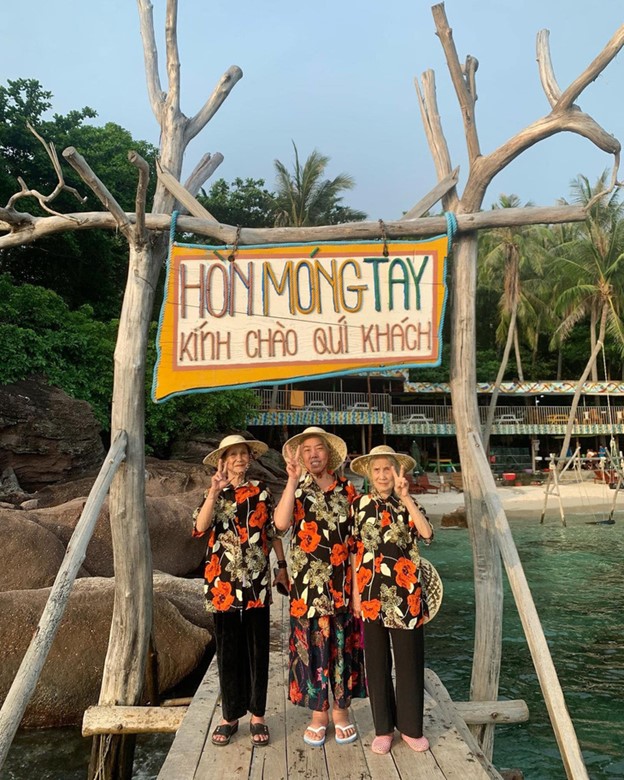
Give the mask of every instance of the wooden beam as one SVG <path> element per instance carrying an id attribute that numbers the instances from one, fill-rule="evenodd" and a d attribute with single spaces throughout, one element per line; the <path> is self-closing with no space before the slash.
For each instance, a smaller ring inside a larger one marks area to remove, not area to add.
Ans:
<path id="1" fill-rule="evenodd" d="M 447 176 L 443 179 L 426 195 L 417 203 L 402 217 L 400 221 L 422 217 L 426 212 L 449 192 L 457 184 L 459 171 L 459 165 Z"/>
<path id="2" fill-rule="evenodd" d="M 218 222 L 213 215 L 199 203 L 193 195 L 184 188 L 182 184 L 159 162 L 157 162 L 157 174 L 158 178 L 166 188 L 188 211 L 192 216 L 214 223 Z"/>
<path id="3" fill-rule="evenodd" d="M 492 474 L 480 438 L 472 431 L 467 438 L 488 515 L 493 520 L 494 532 L 521 621 L 555 735 L 563 761 L 567 777 L 576 780 L 588 780 L 588 775 L 573 724 L 568 711 L 563 693 L 531 592 L 519 557 L 501 500 L 496 490 Z"/>
<path id="4" fill-rule="evenodd" d="M 76 576 L 85 558 L 87 547 L 92 535 L 102 505 L 112 480 L 126 453 L 127 435 L 121 430 L 115 438 L 89 495 L 66 550 L 65 556 L 51 590 L 45 607 L 34 635 L 0 711 L 0 768 L 4 762 L 16 731 L 34 691 L 38 679 L 59 626 Z"/>
<path id="5" fill-rule="evenodd" d="M 525 700 L 499 700 L 495 701 L 480 701 L 454 702 L 455 707 L 465 722 L 470 725 L 495 724 L 504 724 L 525 722 L 529 720 L 529 710 Z"/>
<path id="6" fill-rule="evenodd" d="M 13 232 L 0 236 L 0 249 L 27 244 L 56 233 L 97 228 L 115 230 L 118 226 L 112 215 L 105 212 L 86 212 L 69 214 L 57 217 L 37 217 L 24 213 L 0 208 L 0 220 L 10 225 Z M 550 206 L 501 209 L 493 209 L 472 213 L 456 214 L 458 233 L 471 233 L 480 229 L 540 224 L 554 224 L 585 221 L 587 214 L 584 206 Z M 241 228 L 239 238 L 239 245 L 344 240 L 380 239 L 379 223 L 375 221 L 347 223 L 327 226 L 257 228 Z M 425 237 L 446 233 L 447 223 L 443 216 L 385 222 L 387 238 Z M 210 237 L 226 244 L 233 244 L 237 235 L 237 227 L 216 222 L 212 219 L 181 215 L 176 222 L 180 230 Z M 146 229 L 168 233 L 172 215 L 163 213 L 146 214 Z M 136 218 L 131 212 L 128 217 L 131 222 Z"/>
<path id="7" fill-rule="evenodd" d="M 82 727 L 82 735 L 86 737 L 103 734 L 174 733 L 178 730 L 187 711 L 188 707 L 114 706 L 91 706 L 84 712 Z"/>

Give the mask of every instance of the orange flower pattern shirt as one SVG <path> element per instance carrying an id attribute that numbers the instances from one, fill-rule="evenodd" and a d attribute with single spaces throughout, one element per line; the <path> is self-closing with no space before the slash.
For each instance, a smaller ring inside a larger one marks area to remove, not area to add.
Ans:
<path id="1" fill-rule="evenodd" d="M 275 533 L 272 521 L 273 501 L 268 487 L 256 480 L 249 480 L 236 487 L 228 486 L 220 493 L 215 504 L 212 525 L 205 531 L 199 532 L 194 525 L 193 537 L 202 537 L 208 533 L 205 570 L 204 570 L 206 605 L 208 612 L 223 612 L 267 606 L 271 603 L 269 555 Z M 195 522 L 202 506 L 195 510 L 192 518 Z"/>
<path id="2" fill-rule="evenodd" d="M 325 493 L 308 473 L 300 482 L 295 492 L 295 498 L 289 566 L 292 580 L 290 610 L 291 616 L 297 618 L 314 618 L 346 611 L 349 597 L 351 573 L 349 563 L 349 554 L 352 544 L 352 522 L 348 508 L 357 495 L 354 486 L 344 477 L 336 477 L 334 482 Z"/>
<path id="3" fill-rule="evenodd" d="M 386 499 L 375 493 L 358 496 L 351 508 L 354 526 L 357 584 L 361 597 L 361 616 L 364 621 L 380 621 L 387 628 L 412 629 L 421 626 L 428 613 L 418 576 L 420 558 L 418 546 L 419 539 L 428 545 L 434 536 L 423 540 L 406 508 L 398 497 L 393 494 Z M 424 509 L 417 505 L 425 517 Z"/>

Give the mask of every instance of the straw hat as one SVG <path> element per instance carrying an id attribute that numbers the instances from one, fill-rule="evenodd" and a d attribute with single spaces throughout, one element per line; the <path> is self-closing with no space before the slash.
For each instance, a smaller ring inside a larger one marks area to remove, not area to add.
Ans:
<path id="1" fill-rule="evenodd" d="M 295 454 L 296 449 L 300 445 L 308 438 L 317 437 L 323 440 L 326 444 L 329 450 L 328 469 L 333 472 L 342 465 L 346 458 L 347 454 L 347 445 L 341 438 L 333 434 L 328 433 L 319 427 L 312 426 L 307 428 L 301 433 L 294 436 L 287 440 L 283 446 L 282 453 L 285 459 L 290 456 Z M 299 460 L 303 465 L 303 459 Z"/>
<path id="2" fill-rule="evenodd" d="M 253 458 L 258 458 L 268 450 L 268 445 L 256 440 L 250 439 L 246 439 L 241 435 L 236 434 L 227 436 L 221 440 L 219 447 L 210 453 L 203 459 L 203 463 L 216 468 L 219 460 L 223 457 L 227 450 L 233 446 L 240 444 L 244 444 L 248 447 Z"/>
<path id="3" fill-rule="evenodd" d="M 439 610 L 443 599 L 443 584 L 438 572 L 429 560 L 421 557 L 420 562 L 419 569 L 421 585 L 423 589 L 429 612 L 429 617 L 425 619 L 425 623 L 433 619 Z"/>
<path id="4" fill-rule="evenodd" d="M 357 457 L 350 463 L 350 469 L 357 474 L 366 477 L 368 476 L 368 467 L 373 459 L 379 457 L 392 457 L 403 467 L 406 473 L 411 472 L 416 464 L 416 462 L 411 456 L 401 453 L 397 453 L 390 446 L 384 445 L 380 445 L 373 448 L 369 454 Z"/>

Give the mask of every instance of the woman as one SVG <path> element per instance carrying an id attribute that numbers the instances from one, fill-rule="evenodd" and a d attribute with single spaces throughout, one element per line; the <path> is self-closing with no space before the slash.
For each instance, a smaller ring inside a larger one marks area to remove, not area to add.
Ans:
<path id="1" fill-rule="evenodd" d="M 205 573 L 206 607 L 213 614 L 223 718 L 212 734 L 212 743 L 218 746 L 226 746 L 238 728 L 238 720 L 249 711 L 251 740 L 256 747 L 268 744 L 270 735 L 264 720 L 268 681 L 269 653 L 269 607 L 271 600 L 269 565 L 269 554 L 272 544 L 277 555 L 279 570 L 277 581 L 289 586 L 281 540 L 275 538 L 272 523 L 273 501 L 269 490 L 264 483 L 246 478 L 252 458 L 260 457 L 269 448 L 264 443 L 235 435 L 224 437 L 217 449 L 208 454 L 203 463 L 217 468 L 209 489 L 205 494 L 205 501 L 194 513 L 194 536 L 203 536 L 208 532 Z"/>
<path id="2" fill-rule="evenodd" d="M 390 446 L 382 445 L 372 449 L 369 454 L 355 459 L 350 466 L 353 471 L 367 479 L 371 487 L 370 493 L 357 497 L 351 508 L 354 523 L 355 553 L 351 557 L 354 581 L 358 584 L 353 589 L 353 611 L 363 618 L 367 681 L 376 736 L 371 745 L 373 752 L 384 754 L 390 752 L 395 726 L 405 742 L 415 751 L 426 751 L 430 745 L 423 735 L 424 680 L 424 647 L 423 624 L 429 613 L 418 577 L 419 557 L 418 540 L 431 541 L 433 530 L 424 512 L 411 498 L 405 472 L 412 470 L 416 462 L 410 456 L 396 453 Z M 396 665 L 396 690 L 393 685 L 391 641 Z"/>
<path id="3" fill-rule="evenodd" d="M 357 739 L 356 727 L 349 720 L 349 708 L 352 698 L 366 696 L 366 691 L 359 623 L 349 610 L 350 578 L 349 549 L 353 539 L 348 507 L 355 497 L 355 490 L 350 481 L 334 473 L 345 460 L 347 449 L 344 440 L 317 427 L 312 427 L 286 441 L 283 450 L 288 476 L 287 484 L 275 512 L 274 522 L 278 531 L 284 532 L 292 526 L 290 566 L 292 577 L 290 616 L 291 630 L 289 645 L 289 696 L 292 703 L 312 710 L 311 721 L 303 735 L 304 743 L 313 746 L 324 745 L 329 719 L 329 688 L 333 694 L 332 716 L 336 742 L 343 745 Z"/>

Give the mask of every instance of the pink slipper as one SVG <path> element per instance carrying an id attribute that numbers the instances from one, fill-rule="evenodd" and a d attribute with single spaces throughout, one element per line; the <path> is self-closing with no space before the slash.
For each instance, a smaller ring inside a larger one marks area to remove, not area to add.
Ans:
<path id="1" fill-rule="evenodd" d="M 408 745 L 411 749 L 417 752 L 423 752 L 429 750 L 429 740 L 425 737 L 415 738 L 407 736 L 402 733 L 402 738 Z"/>
<path id="2" fill-rule="evenodd" d="M 393 739 L 393 735 L 381 735 L 374 738 L 371 744 L 371 749 L 374 753 L 383 755 L 389 753 L 392 743 Z"/>

